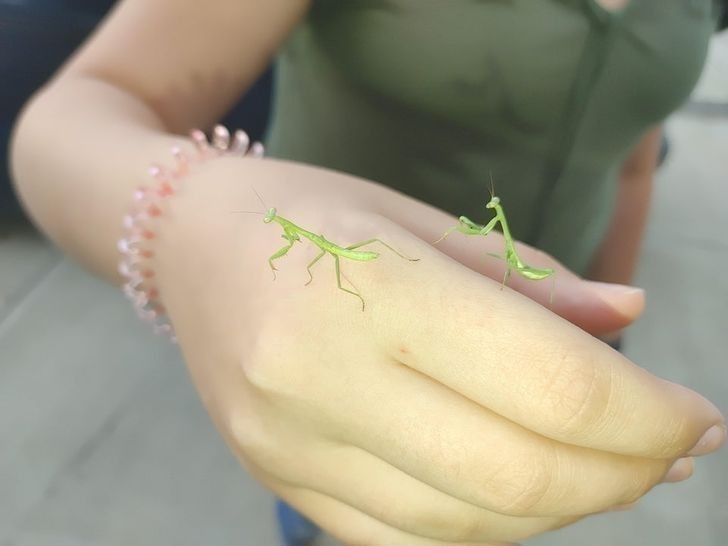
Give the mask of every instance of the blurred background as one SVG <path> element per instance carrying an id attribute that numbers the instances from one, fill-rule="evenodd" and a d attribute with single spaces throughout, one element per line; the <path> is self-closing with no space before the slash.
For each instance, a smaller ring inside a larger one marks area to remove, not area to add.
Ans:
<path id="1" fill-rule="evenodd" d="M 98 281 L 66 259 L 30 226 L 12 194 L 7 175 L 7 139 L 18 109 L 82 41 L 113 2 L 109 0 L 0 0 L 0 405 L 0 546 L 244 545 L 278 546 L 273 497 L 243 472 L 211 426 L 193 390 L 177 349 L 148 332 L 117 290 Z M 647 312 L 626 336 L 625 354 L 649 371 L 697 390 L 728 412 L 728 236 L 728 32 L 714 37 L 704 74 L 690 101 L 666 124 L 671 148 L 659 174 L 638 282 L 648 293 Z M 695 475 L 685 483 L 659 486 L 632 511 L 594 517 L 573 526 L 526 542 L 526 546 L 588 545 L 593 546 L 725 546 L 728 542 L 728 455 L 724 452 L 698 460 Z M 245 128 L 255 139 L 266 129 L 272 76 L 268 71 L 224 121 L 228 126 Z M 319 543 L 336 544 L 326 537 Z"/>

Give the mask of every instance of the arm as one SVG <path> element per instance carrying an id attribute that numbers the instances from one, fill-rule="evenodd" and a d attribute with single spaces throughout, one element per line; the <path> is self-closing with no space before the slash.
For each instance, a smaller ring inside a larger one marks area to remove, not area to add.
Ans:
<path id="1" fill-rule="evenodd" d="M 638 262 L 641 245 L 647 220 L 654 175 L 661 142 L 662 128 L 658 127 L 646 132 L 623 165 L 620 175 L 616 206 L 609 229 L 591 265 L 588 277 L 599 281 L 626 284 L 630 284 Z"/>
<path id="2" fill-rule="evenodd" d="M 585 514 L 636 499 L 666 475 L 668 467 L 693 446 L 706 428 L 722 419 L 718 411 L 691 391 L 650 377 L 555 314 L 473 272 L 475 260 L 462 242 L 448 241 L 444 249 L 455 261 L 426 245 L 452 218 L 438 210 L 366 180 L 292 162 L 221 159 L 208 163 L 171 202 L 153 252 L 160 290 L 192 376 L 210 415 L 238 457 L 262 482 L 348 543 L 425 545 L 450 540 L 477 540 L 482 544 L 523 537 L 574 521 Z M 113 279 L 120 218 L 148 161 L 166 156 L 174 132 L 214 121 L 254 78 L 304 10 L 304 0 L 213 0 L 200 9 L 194 0 L 125 0 L 81 52 L 30 103 L 16 128 L 12 156 L 14 177 L 24 202 L 36 221 L 66 250 L 108 279 Z M 229 212 L 258 206 L 247 182 L 252 180 L 266 197 L 306 225 L 319 225 L 338 242 L 378 235 L 422 260 L 422 268 L 386 254 L 372 264 L 347 264 L 347 270 L 372 302 L 365 313 L 337 295 L 331 282 L 316 282 L 303 290 L 304 253 L 288 257 L 288 267 L 274 285 L 264 264 L 279 234 Z M 586 283 L 564 271 L 560 313 L 586 317 L 602 330 L 629 321 Z M 640 412 L 617 395 L 640 401 Z"/>
<path id="3" fill-rule="evenodd" d="M 194 126 L 207 127 L 230 107 L 265 68 L 276 49 L 308 7 L 309 0 L 212 1 L 204 4 L 191 0 L 128 0 L 120 2 L 90 39 L 28 103 L 15 128 L 11 148 L 12 177 L 27 211 L 47 234 L 66 251 L 108 280 L 116 279 L 115 266 L 117 259 L 115 248 L 121 216 L 129 203 L 132 189 L 142 181 L 149 162 L 167 157 L 170 146 L 179 140 L 172 133 L 184 133 Z"/>

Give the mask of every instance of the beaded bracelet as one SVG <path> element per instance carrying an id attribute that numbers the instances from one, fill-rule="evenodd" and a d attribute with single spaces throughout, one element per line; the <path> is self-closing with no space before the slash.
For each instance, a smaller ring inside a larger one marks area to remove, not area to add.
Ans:
<path id="1" fill-rule="evenodd" d="M 188 155 L 177 145 L 171 151 L 175 166 L 169 169 L 155 163 L 150 166 L 148 172 L 152 179 L 152 183 L 134 189 L 132 205 L 129 211 L 122 219 L 123 235 L 116 245 L 122 257 L 117 271 L 126 279 L 121 290 L 132 303 L 140 319 L 151 324 L 155 333 L 165 335 L 174 343 L 176 339 L 173 327 L 166 316 L 166 312 L 159 299 L 159 290 L 155 283 L 155 274 L 150 260 L 154 255 L 152 248 L 156 233 L 155 228 L 164 213 L 166 200 L 178 192 L 182 181 L 192 166 L 222 156 L 235 157 L 245 156 L 259 158 L 263 156 L 264 149 L 261 143 L 255 142 L 251 145 L 248 135 L 242 130 L 236 130 L 232 139 L 228 130 L 223 125 L 216 125 L 210 142 L 201 130 L 194 129 L 190 134 L 197 155 Z"/>

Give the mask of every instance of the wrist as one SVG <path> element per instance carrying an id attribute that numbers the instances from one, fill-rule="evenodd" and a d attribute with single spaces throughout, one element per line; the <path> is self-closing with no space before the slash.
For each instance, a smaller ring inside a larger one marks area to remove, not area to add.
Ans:
<path id="1" fill-rule="evenodd" d="M 170 205 L 193 179 L 191 172 L 212 159 L 220 159 L 224 157 L 262 157 L 262 147 L 258 142 L 250 146 L 247 134 L 237 130 L 232 140 L 227 130 L 221 126 L 216 126 L 211 143 L 200 130 L 192 131 L 191 136 L 195 150 L 189 150 L 176 145 L 172 150 L 173 165 L 152 164 L 149 169 L 150 181 L 134 190 L 132 205 L 123 218 L 123 235 L 117 245 L 121 258 L 118 269 L 124 280 L 122 290 L 135 308 L 139 317 L 152 325 L 156 333 L 165 333 L 175 340 L 173 328 L 165 316 L 166 310 L 162 303 L 156 255 L 164 246 L 163 232 L 166 220 L 170 213 Z"/>

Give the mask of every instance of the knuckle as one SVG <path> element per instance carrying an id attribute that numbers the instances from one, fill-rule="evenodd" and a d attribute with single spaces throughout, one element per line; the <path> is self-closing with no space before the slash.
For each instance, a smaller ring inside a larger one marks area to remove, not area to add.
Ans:
<path id="1" fill-rule="evenodd" d="M 610 370 L 594 360 L 586 353 L 577 353 L 567 350 L 550 363 L 551 370 L 542 386 L 542 401 L 546 417 L 555 424 L 556 430 L 565 437 L 577 437 L 594 430 L 602 424 L 607 414 L 610 404 L 612 385 Z"/>
<path id="2" fill-rule="evenodd" d="M 629 504 L 637 501 L 646 494 L 658 483 L 665 470 L 668 465 L 663 461 L 647 461 L 635 465 L 630 473 L 625 487 L 626 493 L 621 504 Z"/>
<path id="3" fill-rule="evenodd" d="M 280 397 L 295 391 L 299 380 L 300 360 L 303 356 L 301 334 L 300 330 L 294 329 L 286 330 L 286 326 L 278 325 L 260 326 L 256 335 L 255 340 L 251 342 L 246 351 L 246 356 L 241 363 L 243 374 L 247 382 L 256 393 L 268 398 Z M 298 354 L 298 359 L 292 356 Z"/>
<path id="4" fill-rule="evenodd" d="M 270 461 L 276 459 L 278 454 L 273 437 L 260 424 L 256 418 L 248 414 L 238 411 L 231 411 L 226 419 L 226 428 L 235 444 L 245 457 L 255 464 L 267 469 L 271 466 Z"/>
<path id="5" fill-rule="evenodd" d="M 544 452 L 537 457 L 525 457 L 515 459 L 488 479 L 487 490 L 494 509 L 502 514 L 521 517 L 533 515 L 534 511 L 542 504 L 551 493 L 554 483 L 556 464 L 556 456 L 553 450 L 549 448 L 545 448 Z"/>

